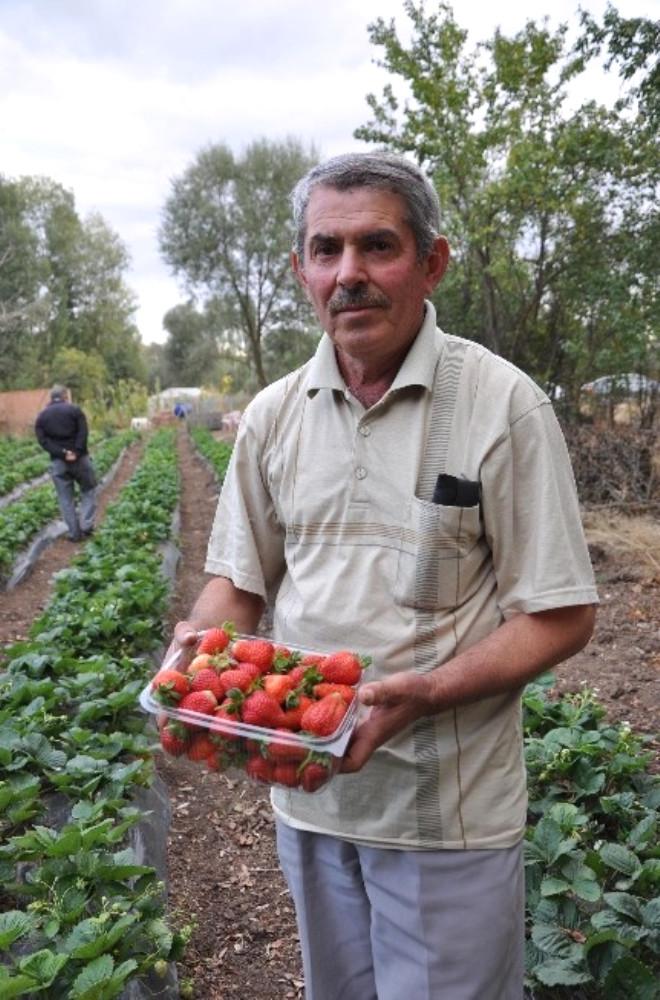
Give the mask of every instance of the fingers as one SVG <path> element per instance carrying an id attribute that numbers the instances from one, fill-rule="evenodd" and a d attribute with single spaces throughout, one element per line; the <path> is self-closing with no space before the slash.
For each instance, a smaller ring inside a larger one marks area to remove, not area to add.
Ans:
<path id="1" fill-rule="evenodd" d="M 182 646 L 191 646 L 199 641 L 199 634 L 197 630 L 186 621 L 181 621 L 176 624 L 174 631 L 174 637 L 177 643 Z"/>

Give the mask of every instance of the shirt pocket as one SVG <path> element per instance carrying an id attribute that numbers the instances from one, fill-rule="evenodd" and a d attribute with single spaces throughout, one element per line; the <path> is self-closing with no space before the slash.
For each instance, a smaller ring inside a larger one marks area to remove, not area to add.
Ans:
<path id="1" fill-rule="evenodd" d="M 447 506 L 413 497 L 409 503 L 405 526 L 402 530 L 393 598 L 397 604 L 428 610 L 452 608 L 461 604 L 477 590 L 483 575 L 482 571 L 489 552 L 483 533 L 479 504 L 472 507 Z"/>

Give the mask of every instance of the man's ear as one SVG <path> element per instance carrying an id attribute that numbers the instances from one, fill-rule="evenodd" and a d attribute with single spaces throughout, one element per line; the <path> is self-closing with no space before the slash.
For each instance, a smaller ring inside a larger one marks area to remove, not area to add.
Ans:
<path id="1" fill-rule="evenodd" d="M 301 286 L 306 292 L 307 289 L 307 283 L 302 262 L 296 251 L 291 251 L 291 255 L 290 257 L 292 270 Z"/>
<path id="2" fill-rule="evenodd" d="M 450 256 L 450 250 L 448 240 L 443 236 L 438 236 L 434 241 L 430 252 L 425 262 L 427 287 L 427 293 L 431 293 L 442 279 L 448 267 Z"/>

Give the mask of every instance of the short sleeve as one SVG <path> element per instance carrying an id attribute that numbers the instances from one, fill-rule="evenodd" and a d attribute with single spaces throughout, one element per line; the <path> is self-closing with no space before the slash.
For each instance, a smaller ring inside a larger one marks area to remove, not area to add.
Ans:
<path id="1" fill-rule="evenodd" d="M 207 553 L 206 572 L 230 578 L 236 587 L 257 594 L 266 600 L 271 600 L 284 572 L 284 531 L 277 518 L 273 502 L 265 485 L 260 460 L 262 449 L 247 410 L 241 423 L 219 499 Z"/>
<path id="2" fill-rule="evenodd" d="M 575 482 L 564 438 L 551 405 L 546 402 L 532 408 L 513 423 L 507 436 L 497 444 L 486 458 L 482 469 L 483 513 L 486 533 L 492 552 L 500 610 L 506 619 L 519 611 L 530 613 L 564 606 L 597 603 L 598 598 L 586 541 L 583 532 Z"/>

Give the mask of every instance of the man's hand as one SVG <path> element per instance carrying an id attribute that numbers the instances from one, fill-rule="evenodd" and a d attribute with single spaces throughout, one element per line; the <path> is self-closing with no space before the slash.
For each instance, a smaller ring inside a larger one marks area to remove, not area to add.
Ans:
<path id="1" fill-rule="evenodd" d="M 75 462 L 78 457 L 76 452 L 71 450 L 66 450 L 64 453 L 64 460 L 67 462 Z"/>
<path id="2" fill-rule="evenodd" d="M 187 621 L 180 621 L 175 626 L 173 638 L 167 650 L 163 659 L 163 663 L 169 663 L 178 653 L 179 655 L 175 664 L 175 668 L 183 667 L 186 663 L 186 659 L 199 640 L 199 634 L 197 629 Z"/>
<path id="3" fill-rule="evenodd" d="M 362 705 L 371 707 L 371 714 L 356 729 L 341 766 L 341 772 L 354 772 L 360 770 L 377 748 L 418 719 L 433 712 L 430 677 L 412 672 L 399 672 L 384 680 L 368 683 L 359 689 L 357 697 Z"/>

